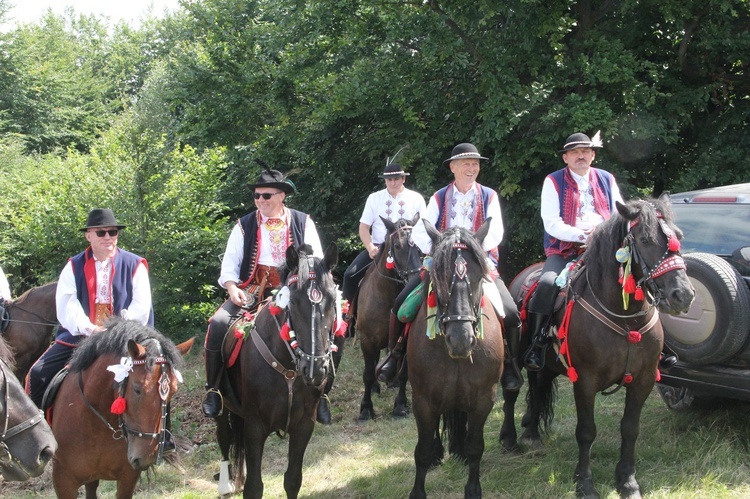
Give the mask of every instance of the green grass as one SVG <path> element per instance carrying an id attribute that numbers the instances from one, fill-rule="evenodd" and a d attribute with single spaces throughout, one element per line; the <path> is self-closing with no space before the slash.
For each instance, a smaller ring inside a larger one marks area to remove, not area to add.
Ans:
<path id="1" fill-rule="evenodd" d="M 334 424 L 330 426 L 317 425 L 306 454 L 301 498 L 374 498 L 408 497 L 414 478 L 413 452 L 416 441 L 416 426 L 413 418 L 394 420 L 389 416 L 396 390 L 389 389 L 373 397 L 379 420 L 363 424 L 356 421 L 359 409 L 362 361 L 358 344 L 348 344 L 332 394 Z M 637 449 L 637 477 L 647 497 L 657 499 L 750 498 L 750 421 L 746 406 L 732 405 L 719 409 L 681 413 L 668 411 L 654 390 L 644 409 Z M 577 460 L 577 447 L 574 436 L 575 414 L 571 385 L 567 379 L 561 379 L 554 427 L 542 452 L 508 455 L 499 447 L 498 434 L 502 422 L 501 401 L 497 402 L 485 428 L 486 447 L 482 462 L 481 481 L 485 497 L 500 498 L 575 497 L 572 476 Z M 149 483 L 144 478 L 135 497 L 141 498 L 215 498 L 217 494 L 212 475 L 218 471 L 219 451 L 213 439 L 211 423 L 200 416 L 203 377 L 200 350 L 190 354 L 175 414 L 177 432 L 202 442 L 192 453 L 183 458 L 184 474 L 168 466 L 160 466 Z M 598 434 L 593 450 L 592 468 L 599 493 L 606 498 L 618 497 L 613 487 L 614 468 L 619 454 L 619 424 L 625 395 L 622 390 L 611 397 L 598 397 L 596 410 Z M 427 494 L 433 498 L 462 498 L 467 467 L 450 458 L 427 475 Z M 286 441 L 271 435 L 266 445 L 263 472 L 266 497 L 284 497 L 283 475 L 286 465 Z M 0 489 L 1 496 L 54 498 L 48 469 L 43 476 L 21 486 L 3 483 Z M 104 482 L 100 487 L 100 497 L 114 497 L 114 482 Z M 524 405 L 518 404 L 516 416 L 519 427 Z"/>

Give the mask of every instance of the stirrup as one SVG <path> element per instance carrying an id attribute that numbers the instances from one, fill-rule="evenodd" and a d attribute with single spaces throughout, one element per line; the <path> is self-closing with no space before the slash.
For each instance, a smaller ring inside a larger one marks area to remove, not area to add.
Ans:
<path id="1" fill-rule="evenodd" d="M 203 414 L 208 417 L 218 417 L 222 415 L 224 406 L 223 397 L 220 391 L 215 388 L 211 387 L 206 390 L 202 404 Z M 215 393 L 218 398 L 219 405 L 217 413 L 214 415 L 209 414 L 209 412 L 205 409 L 212 406 L 208 404 L 210 396 Z"/>

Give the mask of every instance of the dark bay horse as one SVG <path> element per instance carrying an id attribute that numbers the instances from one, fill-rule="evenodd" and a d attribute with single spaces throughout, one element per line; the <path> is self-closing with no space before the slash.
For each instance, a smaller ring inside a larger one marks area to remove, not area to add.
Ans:
<path id="1" fill-rule="evenodd" d="M 432 268 L 424 285 L 431 283 L 431 287 L 408 336 L 407 354 L 409 379 L 412 386 L 412 403 L 418 431 L 418 441 L 415 451 L 416 475 L 410 498 L 426 498 L 425 479 L 428 468 L 439 463 L 444 454 L 438 426 L 442 415 L 444 430 L 448 435 L 450 452 L 468 463 L 469 474 L 465 489 L 465 497 L 482 497 L 479 478 L 480 462 L 484 449 L 483 428 L 494 403 L 497 385 L 502 372 L 504 352 L 501 325 L 491 304 L 483 296 L 482 283 L 489 270 L 486 253 L 481 246 L 490 227 L 488 218 L 475 235 L 462 228 L 450 228 L 441 234 L 427 221 L 423 221 L 432 240 Z"/>
<path id="2" fill-rule="evenodd" d="M 52 432 L 41 412 L 26 394 L 20 382 L 13 374 L 13 363 L 12 352 L 0 336 L 0 473 L 5 481 L 23 481 L 41 475 L 46 465 L 52 458 L 57 448 L 57 444 Z"/>
<path id="3" fill-rule="evenodd" d="M 247 327 L 237 363 L 228 368 L 221 391 L 224 395 L 224 413 L 217 418 L 217 437 L 222 456 L 218 494 L 223 495 L 234 491 L 228 475 L 230 451 L 234 459 L 235 483 L 243 487 L 243 461 L 246 467 L 243 497 L 248 498 L 261 498 L 264 488 L 260 471 L 265 442 L 272 432 L 289 437 L 288 466 L 284 478 L 284 487 L 288 498 L 297 498 L 301 486 L 303 457 L 315 425 L 316 409 L 333 365 L 332 350 L 336 312 L 336 290 L 331 273 L 337 262 L 338 250 L 333 243 L 328 248 L 323 259 L 315 258 L 309 245 L 304 245 L 298 250 L 291 246 L 287 249 L 285 263 L 279 270 L 281 288 L 273 302 L 263 307 L 254 318 L 254 324 Z"/>
<path id="4" fill-rule="evenodd" d="M 13 350 L 15 358 L 15 373 L 19 380 L 23 381 L 31 366 L 44 352 L 50 345 L 57 322 L 55 300 L 57 282 L 53 282 L 28 290 L 7 306 L 10 319 L 7 329 L 3 332 L 3 336 L 8 344 Z"/>
<path id="5" fill-rule="evenodd" d="M 87 499 L 95 499 L 99 480 L 117 480 L 117 499 L 132 497 L 141 472 L 156 463 L 161 454 L 166 435 L 167 404 L 176 392 L 181 378 L 182 357 L 192 346 L 194 338 L 178 345 L 153 329 L 134 321 L 114 319 L 106 324 L 107 329 L 80 341 L 70 361 L 69 373 L 60 386 L 52 408 L 52 428 L 59 445 L 53 465 L 53 482 L 57 498 L 76 499 L 80 486 L 85 485 Z"/>
<path id="6" fill-rule="evenodd" d="M 380 351 L 388 346 L 389 338 L 389 317 L 395 299 L 412 273 L 418 272 L 421 263 L 420 252 L 410 241 L 411 229 L 419 219 L 419 213 L 412 220 L 399 219 L 395 223 L 381 217 L 387 229 L 387 234 L 376 259 L 367 271 L 361 283 L 357 297 L 356 309 L 357 317 L 356 327 L 364 360 L 363 378 L 364 392 L 360 406 L 359 421 L 371 420 L 376 417 L 371 396 L 374 387 L 379 386 L 376 377 L 376 366 L 380 357 Z M 404 417 L 408 414 L 406 391 L 406 370 L 402 370 L 402 374 L 399 378 L 399 391 L 396 397 L 392 413 L 393 417 Z"/>
<path id="7" fill-rule="evenodd" d="M 622 497 L 640 498 L 641 491 L 635 475 L 635 447 L 642 408 L 658 377 L 657 366 L 663 343 L 663 333 L 658 311 L 674 314 L 687 311 L 694 295 L 679 250 L 680 231 L 674 224 L 668 197 L 657 199 L 631 201 L 625 204 L 617 203 L 617 213 L 597 228 L 571 277 L 565 304 L 555 314 L 552 321 L 557 325 L 558 349 L 548 348 L 544 366 L 540 372 L 529 372 L 528 408 L 521 424 L 525 427 L 520 441 L 534 447 L 541 446 L 540 423 L 546 431 L 552 421 L 555 395 L 555 378 L 561 374 L 568 375 L 573 384 L 577 415 L 576 437 L 578 444 L 578 461 L 574 476 L 577 495 L 588 498 L 598 497 L 590 467 L 591 449 L 597 433 L 594 414 L 596 392 L 611 394 L 622 386 L 626 388 L 625 407 L 620 426 L 621 436 L 620 458 L 615 471 L 616 489 Z M 514 416 L 515 394 L 504 392 L 504 422 L 499 437 L 505 450 L 517 450 Z M 634 278 L 630 280 L 636 294 L 619 280 L 621 269 L 628 265 Z"/>

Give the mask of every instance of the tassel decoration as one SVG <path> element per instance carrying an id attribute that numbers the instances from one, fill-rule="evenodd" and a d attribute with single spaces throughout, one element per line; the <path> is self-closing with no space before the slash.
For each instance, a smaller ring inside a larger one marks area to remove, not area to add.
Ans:
<path id="1" fill-rule="evenodd" d="M 280 331 L 280 337 L 286 341 L 290 341 L 291 339 L 290 330 L 291 330 L 290 326 L 288 322 L 285 322 Z"/>
<path id="2" fill-rule="evenodd" d="M 391 270 L 393 270 L 395 267 L 395 263 L 394 259 L 390 256 L 388 256 L 386 260 L 386 264 L 385 265 L 386 269 Z"/>
<path id="3" fill-rule="evenodd" d="M 640 342 L 642 338 L 642 334 L 638 331 L 634 330 L 630 330 L 627 337 L 628 342 L 635 344 Z"/>
<path id="4" fill-rule="evenodd" d="M 567 376 L 569 377 L 570 381 L 574 383 L 577 382 L 578 378 L 578 374 L 575 368 L 570 366 L 567 370 Z"/>
<path id="5" fill-rule="evenodd" d="M 655 381 L 657 382 L 661 381 L 661 374 L 659 369 L 657 369 L 656 372 Z"/>
<path id="6" fill-rule="evenodd" d="M 674 252 L 678 252 L 680 249 L 681 245 L 679 240 L 676 236 L 672 235 L 669 239 L 668 247 L 669 251 Z"/>
<path id="7" fill-rule="evenodd" d="M 623 379 L 624 384 L 628 384 L 632 383 L 633 379 L 633 378 L 632 374 L 629 374 L 629 373 L 625 375 Z"/>
<path id="8" fill-rule="evenodd" d="M 644 293 L 641 287 L 637 286 L 635 291 L 634 298 L 637 301 L 643 301 L 644 299 Z"/>
<path id="9" fill-rule="evenodd" d="M 635 280 L 631 273 L 629 274 L 625 280 L 625 282 L 623 288 L 625 292 L 626 293 L 631 294 L 635 292 L 636 286 Z"/>
<path id="10" fill-rule="evenodd" d="M 273 316 L 277 316 L 282 312 L 282 308 L 276 305 L 269 305 L 269 311 Z"/>
<path id="11" fill-rule="evenodd" d="M 437 306 L 437 302 L 435 293 L 433 292 L 428 293 L 427 302 L 428 307 L 429 307 L 433 308 Z"/>
<path id="12" fill-rule="evenodd" d="M 127 402 L 125 398 L 119 395 L 113 402 L 110 410 L 112 414 L 119 415 L 123 414 L 126 410 Z"/>

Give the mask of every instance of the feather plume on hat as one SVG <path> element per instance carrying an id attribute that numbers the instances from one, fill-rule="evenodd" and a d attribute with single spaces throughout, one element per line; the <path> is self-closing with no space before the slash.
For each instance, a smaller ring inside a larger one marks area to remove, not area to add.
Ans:
<path id="1" fill-rule="evenodd" d="M 601 148 L 603 147 L 603 143 L 601 138 L 601 134 L 600 130 L 596 132 L 596 133 L 591 140 L 592 146 L 594 148 Z"/>

